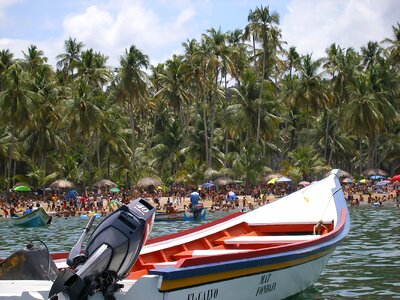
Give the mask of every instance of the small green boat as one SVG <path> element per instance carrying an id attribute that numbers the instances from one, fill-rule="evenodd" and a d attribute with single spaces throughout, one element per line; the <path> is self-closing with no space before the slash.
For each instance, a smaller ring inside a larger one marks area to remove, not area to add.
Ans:
<path id="1" fill-rule="evenodd" d="M 41 207 L 37 209 L 33 210 L 27 214 L 19 217 L 12 217 L 12 221 L 14 225 L 25 227 L 37 227 L 47 225 L 45 224 L 50 224 L 52 217 L 47 214 L 45 210 Z"/>

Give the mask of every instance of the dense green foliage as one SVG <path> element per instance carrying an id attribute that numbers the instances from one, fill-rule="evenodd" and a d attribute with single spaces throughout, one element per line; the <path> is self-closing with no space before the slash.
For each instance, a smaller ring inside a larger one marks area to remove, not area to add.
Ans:
<path id="1" fill-rule="evenodd" d="M 58 55 L 56 69 L 48 65 L 45 54 L 32 44 L 19 60 L 8 50 L 0 50 L 0 181 L 2 188 L 9 188 L 18 181 L 42 187 L 57 178 L 65 178 L 88 187 L 98 179 L 109 178 L 123 185 L 131 186 L 142 176 L 157 175 L 167 184 L 175 182 L 199 183 L 217 176 L 228 176 L 253 185 L 272 170 L 300 179 L 312 180 L 334 166 L 356 175 L 366 168 L 381 168 L 392 174 L 400 172 L 400 121 L 398 112 L 400 108 L 400 25 L 393 26 L 393 35 L 378 42 L 370 42 L 358 51 L 333 44 L 327 49 L 325 58 L 314 59 L 311 54 L 300 54 L 282 40 L 278 15 L 261 6 L 249 11 L 247 27 L 230 32 L 212 28 L 202 35 L 200 40 L 188 40 L 183 43 L 183 55 L 176 55 L 162 64 L 151 66 L 148 57 L 133 45 L 122 54 L 119 68 L 107 66 L 107 57 L 72 38 L 65 41 L 65 53 Z"/>

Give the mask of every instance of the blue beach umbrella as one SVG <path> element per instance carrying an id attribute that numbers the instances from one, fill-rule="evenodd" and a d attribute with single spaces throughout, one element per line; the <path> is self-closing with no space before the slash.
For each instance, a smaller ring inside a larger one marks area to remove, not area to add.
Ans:
<path id="1" fill-rule="evenodd" d="M 64 195 L 65 200 L 69 200 L 74 199 L 77 195 L 78 194 L 76 190 L 75 189 L 68 191 L 65 195 L 65 197 Z"/>
<path id="2" fill-rule="evenodd" d="M 211 182 L 206 182 L 208 183 L 204 183 L 202 186 L 202 187 L 208 189 L 206 188 L 211 188 L 215 186 L 215 184 Z"/>
<path id="3" fill-rule="evenodd" d="M 371 178 L 369 179 L 374 180 L 378 180 L 383 179 L 386 177 L 379 175 L 374 175 L 369 177 Z"/>
<path id="4" fill-rule="evenodd" d="M 376 185 L 379 186 L 383 186 L 388 184 L 391 182 L 388 180 L 382 180 L 384 181 L 377 182 Z"/>

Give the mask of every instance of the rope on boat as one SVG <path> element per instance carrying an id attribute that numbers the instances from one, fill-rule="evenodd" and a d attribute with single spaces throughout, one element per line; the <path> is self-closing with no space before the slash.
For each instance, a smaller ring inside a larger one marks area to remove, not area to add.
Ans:
<path id="1" fill-rule="evenodd" d="M 323 227 L 327 230 L 329 229 L 324 225 L 322 219 L 323 221 L 323 216 L 324 216 L 327 210 L 329 205 L 335 194 L 341 190 L 342 190 L 342 186 L 341 186 L 335 190 L 330 197 L 328 202 L 323 213 L 322 214 L 320 221 L 319 220 L 315 226 L 314 226 L 313 230 L 313 234 L 316 235 L 316 231 L 318 230 L 318 235 L 319 235 L 321 231 L 321 227 Z"/>

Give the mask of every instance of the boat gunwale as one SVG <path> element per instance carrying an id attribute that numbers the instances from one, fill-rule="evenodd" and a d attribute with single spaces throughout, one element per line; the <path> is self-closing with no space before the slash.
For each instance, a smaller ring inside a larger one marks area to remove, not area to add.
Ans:
<path id="1" fill-rule="evenodd" d="M 293 251 L 312 247 L 317 245 L 321 245 L 333 239 L 339 235 L 345 229 L 346 219 L 347 213 L 344 207 L 341 212 L 340 221 L 337 227 L 330 232 L 314 239 L 313 240 L 301 241 L 288 244 L 265 248 L 256 249 L 252 249 L 247 252 L 233 253 L 229 253 L 223 254 L 216 256 L 204 256 L 183 258 L 178 261 L 176 268 L 183 268 L 187 267 L 200 266 L 206 264 L 213 263 L 217 263 L 234 260 L 248 259 L 250 258 L 270 255 L 274 254 L 290 252 Z"/>
<path id="2" fill-rule="evenodd" d="M 169 266 L 165 268 L 157 269 L 150 269 L 148 274 L 155 275 L 161 275 L 165 278 L 171 279 L 175 277 L 184 278 L 187 276 L 183 274 L 204 270 L 209 270 L 211 264 L 220 267 L 226 264 L 233 264 L 239 267 L 243 262 L 248 263 L 251 259 L 262 260 L 280 257 L 286 261 L 292 260 L 304 256 L 306 256 L 325 251 L 326 249 L 334 247 L 344 239 L 345 235 L 342 235 L 340 239 L 336 239 L 345 229 L 347 218 L 347 211 L 343 207 L 341 214 L 340 223 L 333 231 L 311 241 L 297 242 L 291 244 L 253 250 L 246 252 L 226 254 L 222 254 L 217 256 L 206 256 L 183 258 L 177 261 L 176 267 Z M 321 247 L 316 247 L 318 245 Z"/>

